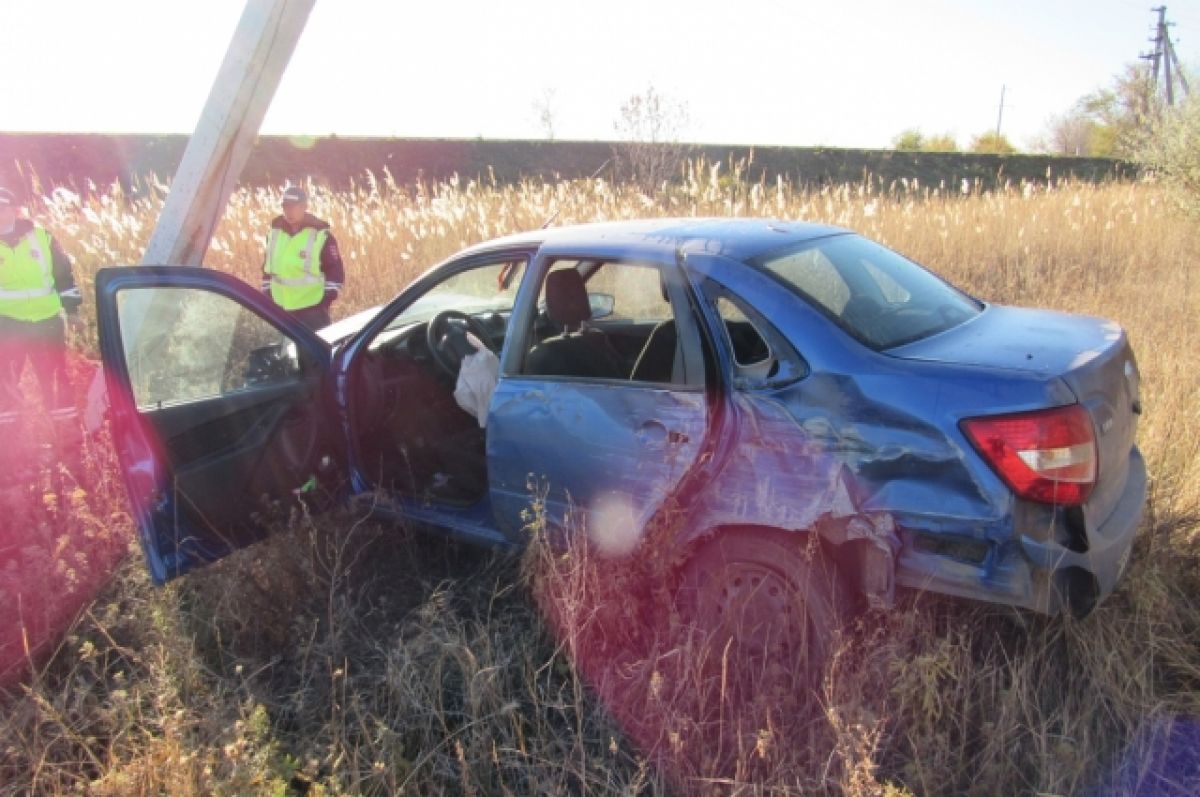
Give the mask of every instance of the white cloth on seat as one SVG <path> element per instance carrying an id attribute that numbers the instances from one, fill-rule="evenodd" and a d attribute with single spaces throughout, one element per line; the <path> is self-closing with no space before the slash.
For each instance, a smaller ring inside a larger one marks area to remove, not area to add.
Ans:
<path id="1" fill-rule="evenodd" d="M 467 338 L 476 351 L 462 359 L 454 393 L 454 398 L 460 407 L 477 419 L 480 428 L 485 428 L 490 401 L 498 380 L 499 364 L 497 356 L 491 351 L 474 335 L 467 333 Z"/>

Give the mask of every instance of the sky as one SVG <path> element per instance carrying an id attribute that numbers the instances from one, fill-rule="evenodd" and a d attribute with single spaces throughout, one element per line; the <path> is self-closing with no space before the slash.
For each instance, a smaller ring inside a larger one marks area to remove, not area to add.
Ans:
<path id="1" fill-rule="evenodd" d="M 262 126 L 265 134 L 547 139 L 539 109 L 549 108 L 555 139 L 614 140 L 622 102 L 650 87 L 686 112 L 679 139 L 714 144 L 887 147 L 901 130 L 915 127 L 928 134 L 950 133 L 965 147 L 973 135 L 995 129 L 1004 86 L 1002 132 L 1021 148 L 1030 148 L 1053 116 L 1067 111 L 1079 97 L 1111 83 L 1114 76 L 1149 48 L 1155 20 L 1149 0 L 744 0 L 609 0 L 601 4 L 548 0 L 403 2 L 392 0 L 318 0 Z M 244 7 L 244 0 L 21 0 L 6 4 L 0 47 L 9 68 L 0 105 L 0 131 L 191 133 Z M 1177 53 L 1193 69 L 1200 63 L 1200 2 L 1166 2 Z"/>

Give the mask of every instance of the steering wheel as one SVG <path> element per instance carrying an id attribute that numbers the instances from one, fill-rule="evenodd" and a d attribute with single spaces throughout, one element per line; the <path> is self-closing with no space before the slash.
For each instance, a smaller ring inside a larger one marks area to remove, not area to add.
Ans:
<path id="1" fill-rule="evenodd" d="M 479 320 L 465 313 L 455 310 L 443 310 L 435 315 L 426 325 L 426 343 L 433 360 L 441 370 L 452 378 L 457 378 L 463 355 L 458 352 L 475 350 L 466 340 L 462 326 L 450 322 L 458 321 L 486 346 L 490 348 L 488 331 Z M 460 339 L 462 345 L 456 346 L 443 344 L 443 338 Z"/>

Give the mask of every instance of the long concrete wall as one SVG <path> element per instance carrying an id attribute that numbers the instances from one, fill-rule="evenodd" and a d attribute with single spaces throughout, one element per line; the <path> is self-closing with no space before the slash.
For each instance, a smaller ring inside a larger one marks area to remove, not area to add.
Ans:
<path id="1" fill-rule="evenodd" d="M 242 176 L 242 183 L 255 186 L 275 184 L 305 176 L 338 189 L 363 179 L 368 171 L 381 178 L 385 168 L 399 184 L 441 180 L 456 174 L 463 179 L 483 179 L 506 183 L 528 178 L 578 178 L 597 172 L 612 178 L 622 143 L 428 139 L 358 139 L 334 137 L 309 139 L 261 136 Z M 687 148 L 688 155 L 721 162 L 752 161 L 744 175 L 751 180 L 785 178 L 798 183 L 823 184 L 861 181 L 867 175 L 885 181 L 916 178 L 924 185 L 958 186 L 964 178 L 992 185 L 999 181 L 1037 181 L 1065 177 L 1094 181 L 1133 176 L 1135 169 L 1130 164 L 1106 159 L 1024 155 L 1002 156 L 961 153 L 912 153 L 881 150 L 694 145 Z M 58 184 L 86 191 L 92 185 L 102 189 L 116 182 L 135 193 L 145 189 L 149 174 L 166 181 L 173 174 L 186 146 L 187 136 L 0 133 L 0 180 L 17 189 L 47 191 Z"/>

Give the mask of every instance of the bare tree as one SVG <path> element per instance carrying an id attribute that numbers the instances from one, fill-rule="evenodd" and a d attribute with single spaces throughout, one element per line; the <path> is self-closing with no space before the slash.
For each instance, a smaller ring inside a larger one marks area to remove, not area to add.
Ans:
<path id="1" fill-rule="evenodd" d="M 1141 64 L 1130 64 L 1114 78 L 1110 86 L 1099 89 L 1079 99 L 1072 108 L 1063 115 L 1050 120 L 1044 139 L 1044 147 L 1055 154 L 1103 157 L 1136 157 L 1136 152 L 1146 130 L 1150 129 L 1161 115 L 1163 103 L 1155 94 L 1149 71 Z"/>
<path id="2" fill-rule="evenodd" d="M 1041 147 L 1052 154 L 1068 156 L 1090 156 L 1109 153 L 1096 153 L 1097 145 L 1098 122 L 1077 105 L 1073 110 L 1051 120 Z"/>
<path id="3" fill-rule="evenodd" d="M 678 174 L 688 148 L 680 142 L 680 135 L 689 118 L 686 105 L 664 96 L 651 85 L 644 92 L 631 96 L 621 106 L 619 116 L 614 126 L 623 143 L 614 148 L 614 160 L 620 173 L 637 183 L 643 190 L 654 191 Z"/>
<path id="4" fill-rule="evenodd" d="M 548 87 L 544 89 L 541 95 L 534 99 L 532 105 L 535 117 L 547 140 L 551 141 L 555 140 L 557 112 L 555 100 L 556 96 L 556 89 Z"/>

